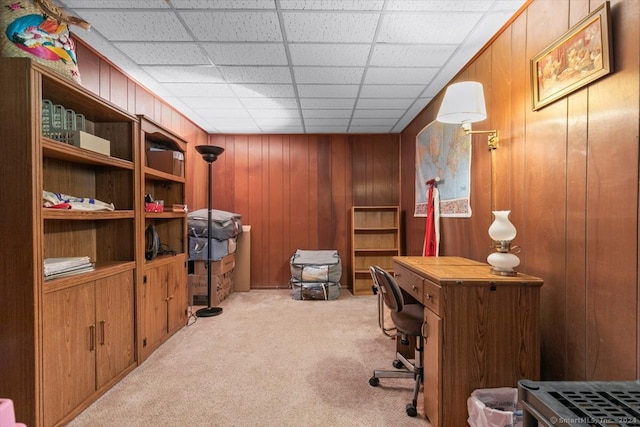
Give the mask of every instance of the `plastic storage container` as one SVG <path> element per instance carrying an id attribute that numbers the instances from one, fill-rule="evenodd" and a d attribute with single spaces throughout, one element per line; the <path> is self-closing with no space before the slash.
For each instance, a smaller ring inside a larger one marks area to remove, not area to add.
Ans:
<path id="1" fill-rule="evenodd" d="M 522 427 L 522 412 L 518 406 L 518 388 L 502 387 L 504 388 L 478 389 L 473 391 L 467 401 L 468 411 L 469 417 L 468 422 L 471 427 Z"/>

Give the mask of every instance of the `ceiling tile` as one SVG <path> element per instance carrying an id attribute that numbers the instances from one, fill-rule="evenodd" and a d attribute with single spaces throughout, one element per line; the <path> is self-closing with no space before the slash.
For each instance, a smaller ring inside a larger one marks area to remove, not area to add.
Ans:
<path id="1" fill-rule="evenodd" d="M 255 11 L 232 11 L 234 12 L 204 11 L 180 11 L 179 14 L 198 41 L 232 41 L 265 42 L 283 41 L 277 12 Z"/>
<path id="2" fill-rule="evenodd" d="M 317 10 L 381 10 L 384 3 L 384 0 L 280 0 L 280 4 L 283 10 L 292 9 Z"/>
<path id="3" fill-rule="evenodd" d="M 296 117 L 280 118 L 267 117 L 265 118 L 255 118 L 256 124 L 261 127 L 289 127 L 293 126 L 302 127 L 302 124 L 300 119 Z"/>
<path id="4" fill-rule="evenodd" d="M 241 98 L 290 98 L 295 96 L 293 85 L 289 84 L 232 84 L 231 87 L 237 96 Z"/>
<path id="5" fill-rule="evenodd" d="M 93 26 L 97 28 L 102 35 L 111 41 L 133 41 L 137 42 L 144 41 L 191 41 L 192 38 L 180 21 L 172 11 L 143 11 L 131 10 L 113 11 L 91 10 L 81 10 L 78 14 Z M 171 31 L 166 30 L 171 27 Z"/>
<path id="6" fill-rule="evenodd" d="M 352 109 L 303 109 L 302 112 L 304 119 L 311 118 L 350 118 L 352 113 Z"/>
<path id="7" fill-rule="evenodd" d="M 114 43 L 122 52 L 139 65 L 156 65 L 167 64 L 182 65 L 186 64 L 197 65 L 212 65 L 209 60 L 195 44 L 191 43 L 153 43 L 149 42 L 135 43 L 121 43 Z"/>
<path id="8" fill-rule="evenodd" d="M 380 43 L 445 44 L 461 43 L 469 32 L 482 16 L 480 13 L 453 14 L 449 13 L 412 13 L 410 14 L 387 14 L 383 16 L 381 28 L 376 41 Z"/>
<path id="9" fill-rule="evenodd" d="M 283 44 L 273 43 L 202 43 L 201 45 L 216 65 L 288 65 L 286 52 Z"/>
<path id="10" fill-rule="evenodd" d="M 300 104 L 303 109 L 352 109 L 355 103 L 355 98 L 300 98 Z"/>
<path id="11" fill-rule="evenodd" d="M 177 9 L 259 9 L 275 9 L 275 4 L 274 0 L 216 0 L 212 2 L 211 0 L 171 0 L 171 2 Z"/>
<path id="12" fill-rule="evenodd" d="M 142 85 L 208 132 L 241 133 L 277 132 L 334 133 L 401 132 L 432 98 L 437 96 L 450 81 L 522 5 L 524 0 L 147 0 L 57 0 L 72 14 L 84 17 L 92 24 L 91 32 L 76 28 L 74 34 Z M 300 115 L 311 121 L 302 125 Z"/>
<path id="13" fill-rule="evenodd" d="M 413 103 L 414 99 L 412 98 L 400 98 L 396 99 L 392 98 L 360 98 L 357 103 L 356 106 L 357 109 L 383 109 L 387 108 L 394 109 L 407 109 Z"/>
<path id="14" fill-rule="evenodd" d="M 491 11 L 503 11 L 510 12 L 510 16 L 520 8 L 525 2 L 524 0 L 495 0 L 491 9 Z"/>
<path id="15" fill-rule="evenodd" d="M 212 66 L 203 66 L 199 67 L 176 65 L 174 66 L 144 66 L 141 68 L 158 81 L 164 83 L 170 82 L 203 83 L 224 83 L 224 79 L 217 68 Z"/>
<path id="16" fill-rule="evenodd" d="M 203 84 L 181 83 L 168 83 L 163 85 L 176 96 L 191 97 L 234 97 L 234 94 L 229 85 L 223 84 Z"/>
<path id="17" fill-rule="evenodd" d="M 322 85 L 300 84 L 297 85 L 299 97 L 312 98 L 354 98 L 357 96 L 359 85 Z"/>
<path id="18" fill-rule="evenodd" d="M 251 119 L 251 117 L 247 111 L 243 109 L 236 109 L 214 108 L 194 108 L 194 110 L 201 116 L 205 118 L 210 118 L 217 119 L 221 118 L 244 119 Z"/>
<path id="19" fill-rule="evenodd" d="M 397 122 L 397 118 L 356 118 L 354 117 L 351 121 L 351 127 L 356 126 L 386 126 L 388 130 Z"/>
<path id="20" fill-rule="evenodd" d="M 294 109 L 298 108 L 298 104 L 296 98 L 269 98 L 263 97 L 259 98 L 242 98 L 242 104 L 248 109 L 278 109 L 282 108 L 287 109 Z"/>
<path id="21" fill-rule="evenodd" d="M 444 1 L 440 0 L 387 0 L 384 10 L 419 11 L 443 11 L 454 12 L 485 11 L 489 9 L 495 0 L 448 0 Z M 521 2 L 524 0 L 516 0 Z"/>
<path id="22" fill-rule="evenodd" d="M 240 66 L 223 66 L 218 68 L 222 75 L 228 83 L 268 83 L 291 83 L 291 75 L 288 67 L 276 67 L 264 66 L 260 67 Z"/>
<path id="23" fill-rule="evenodd" d="M 294 73 L 297 84 L 313 83 L 318 84 L 360 84 L 364 68 L 356 67 L 294 67 Z"/>
<path id="24" fill-rule="evenodd" d="M 239 121 L 231 123 L 228 121 L 215 126 L 219 133 L 230 134 L 258 134 L 264 132 L 258 126 L 253 123 L 245 121 Z"/>
<path id="25" fill-rule="evenodd" d="M 222 108 L 239 109 L 243 109 L 244 107 L 238 98 L 232 97 L 218 97 L 214 98 L 206 97 L 182 97 L 182 101 L 188 106 L 193 109 L 212 108 Z"/>
<path id="26" fill-rule="evenodd" d="M 378 18 L 378 13 L 323 13 L 283 12 L 283 17 L 287 41 L 292 42 L 334 42 L 347 43 L 370 42 L 375 34 Z"/>
<path id="27" fill-rule="evenodd" d="M 350 123 L 348 118 L 304 118 L 305 125 L 314 126 L 346 126 Z"/>
<path id="28" fill-rule="evenodd" d="M 360 94 L 361 98 L 417 98 L 425 87 L 424 85 L 363 85 Z"/>
<path id="29" fill-rule="evenodd" d="M 96 9 L 110 8 L 115 10 L 120 9 L 129 9 L 133 8 L 140 9 L 151 8 L 160 9 L 169 7 L 165 0 L 136 0 L 135 2 L 130 0 L 65 0 L 60 1 L 60 5 L 66 8 L 81 9 L 89 8 Z"/>
<path id="30" fill-rule="evenodd" d="M 367 70 L 364 82 L 366 84 L 421 84 L 425 85 L 431 81 L 438 71 L 438 68 L 433 67 L 429 68 L 411 68 L 407 67 L 403 68 L 399 67 L 371 67 Z"/>
<path id="31" fill-rule="evenodd" d="M 367 62 L 368 57 L 371 46 L 368 44 L 323 44 L 301 43 L 291 43 L 289 47 L 292 65 L 297 66 L 365 66 Z"/>
<path id="32" fill-rule="evenodd" d="M 402 67 L 441 67 L 447 60 L 456 50 L 456 45 L 407 45 L 385 44 L 376 44 L 373 51 L 370 65 L 375 66 Z"/>
<path id="33" fill-rule="evenodd" d="M 405 113 L 405 109 L 392 109 L 386 108 L 384 109 L 357 109 L 353 111 L 353 116 L 354 120 L 357 118 L 377 119 L 378 118 L 389 118 L 397 120 Z"/>
<path id="34" fill-rule="evenodd" d="M 300 118 L 300 112 L 296 109 L 251 109 L 247 111 L 255 119 L 262 118 L 287 119 L 293 118 L 298 119 Z"/>

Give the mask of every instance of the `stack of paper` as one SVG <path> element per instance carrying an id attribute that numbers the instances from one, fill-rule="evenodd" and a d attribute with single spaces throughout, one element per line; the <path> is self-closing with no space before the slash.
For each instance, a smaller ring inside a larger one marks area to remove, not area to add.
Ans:
<path id="1" fill-rule="evenodd" d="M 92 271 L 94 267 L 88 256 L 83 257 L 75 257 L 53 258 L 46 258 L 44 261 L 44 270 L 45 280 L 62 277 L 83 272 Z"/>

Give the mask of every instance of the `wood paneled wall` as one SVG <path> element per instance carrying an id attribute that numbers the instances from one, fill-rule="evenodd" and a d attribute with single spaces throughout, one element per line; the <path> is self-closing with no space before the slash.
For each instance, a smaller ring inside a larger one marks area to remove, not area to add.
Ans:
<path id="1" fill-rule="evenodd" d="M 342 285 L 351 288 L 351 225 L 350 212 L 353 205 L 399 205 L 399 135 L 210 135 L 210 144 L 222 147 L 226 150 L 213 165 L 213 205 L 217 208 L 242 214 L 243 224 L 251 226 L 251 289 L 287 287 L 290 277 L 289 260 L 295 249 L 337 249 L 341 255 L 343 266 Z M 206 183 L 207 163 L 198 159 L 189 161 L 193 165 L 194 178 L 189 180 L 192 191 L 190 204 L 195 208 L 206 207 Z M 189 156 L 194 158 L 200 156 L 191 150 Z"/>
<path id="2" fill-rule="evenodd" d="M 208 139 L 208 134 L 151 92 L 133 80 L 112 64 L 98 54 L 89 46 L 81 40 L 77 40 L 77 50 L 78 64 L 83 86 L 130 113 L 144 115 L 173 131 L 187 140 L 193 145 L 206 144 Z"/>
<path id="3" fill-rule="evenodd" d="M 497 175 L 495 188 L 491 188 L 492 158 L 486 147 L 486 136 L 475 135 L 472 167 L 471 202 L 474 216 L 467 219 L 443 218 L 441 225 L 441 254 L 458 255 L 484 261 L 489 251 L 487 230 L 492 220 L 491 191 L 495 193 L 495 209 L 511 209 L 511 219 L 519 231 L 515 243 L 522 246 L 520 271 L 544 278 L 542 293 L 542 377 L 551 380 L 630 380 L 640 377 L 638 283 L 638 233 L 639 123 L 640 1 L 611 0 L 615 72 L 536 112 L 532 111 L 529 59 L 600 5 L 603 0 L 534 0 L 484 51 L 470 62 L 455 80 L 475 80 L 484 83 L 489 118 L 474 129 L 499 129 L 500 143 L 492 163 Z M 401 206 L 406 213 L 413 210 L 415 139 L 418 132 L 435 118 L 441 99 L 441 92 L 402 133 L 401 165 Z M 424 219 L 406 216 L 406 254 L 421 254 Z"/>
<path id="4" fill-rule="evenodd" d="M 341 255 L 343 266 L 342 285 L 351 289 L 350 230 L 350 210 L 353 205 L 399 205 L 399 135 L 209 135 L 159 98 L 134 81 L 79 40 L 78 57 L 83 86 L 133 114 L 143 114 L 185 138 L 189 143 L 186 155 L 187 203 L 191 211 L 207 207 L 207 183 L 208 165 L 195 150 L 194 146 L 206 144 L 222 146 L 225 151 L 212 166 L 212 200 L 214 208 L 240 213 L 244 225 L 251 225 L 251 288 L 287 288 L 290 277 L 289 258 L 296 249 L 337 249 Z"/>
<path id="5" fill-rule="evenodd" d="M 399 135 L 209 135 L 167 104 L 123 73 L 81 41 L 77 44 L 82 85 L 129 112 L 145 115 L 185 138 L 189 143 L 186 155 L 187 203 L 191 211 L 207 207 L 207 164 L 195 150 L 195 146 L 205 144 L 221 146 L 226 150 L 213 165 L 213 208 L 241 213 L 243 224 L 251 226 L 251 288 L 287 288 L 290 277 L 289 258 L 296 249 L 337 249 L 341 255 L 343 266 L 342 285 L 351 289 L 351 230 L 350 210 L 353 205 L 399 205 Z"/>

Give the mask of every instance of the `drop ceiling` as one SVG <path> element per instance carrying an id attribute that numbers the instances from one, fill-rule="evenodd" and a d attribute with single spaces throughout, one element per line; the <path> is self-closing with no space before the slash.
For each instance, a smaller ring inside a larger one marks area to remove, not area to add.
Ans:
<path id="1" fill-rule="evenodd" d="M 75 34 L 141 84 L 149 89 L 206 131 L 212 133 L 399 133 L 515 13 L 526 0 L 61 0 L 59 4 L 69 12 L 88 21 L 93 27 L 88 31 L 73 27 Z"/>

